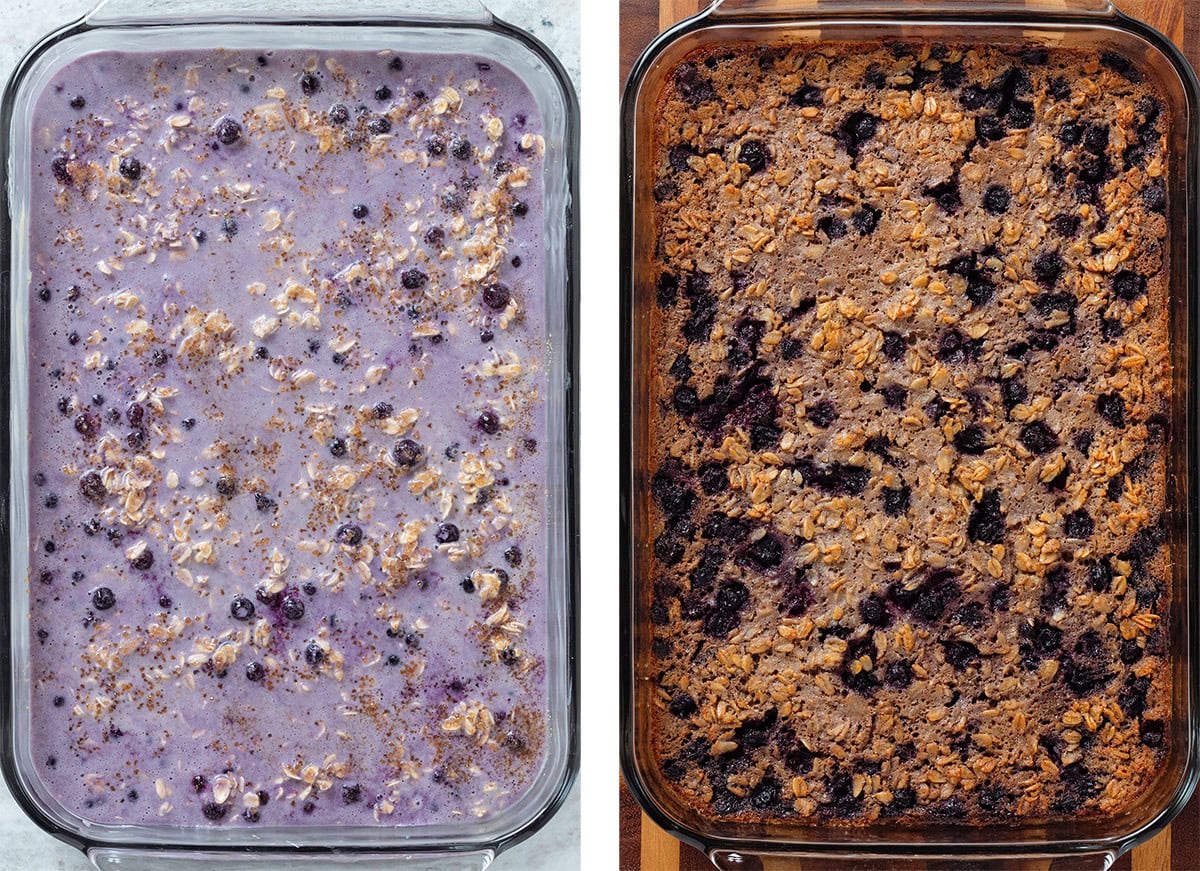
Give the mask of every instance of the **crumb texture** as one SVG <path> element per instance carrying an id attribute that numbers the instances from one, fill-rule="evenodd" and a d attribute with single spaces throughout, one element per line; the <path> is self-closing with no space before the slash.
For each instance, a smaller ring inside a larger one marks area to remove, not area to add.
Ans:
<path id="1" fill-rule="evenodd" d="M 662 775 L 681 799 L 708 817 L 747 820 L 1030 822 L 1117 814 L 1135 802 L 1162 769 L 1172 724 L 1165 456 L 1171 401 L 1168 331 L 1166 111 L 1155 85 L 1122 56 L 1066 49 L 813 43 L 692 54 L 669 75 L 658 108 L 651 161 L 656 247 L 643 292 L 653 298 L 648 544 L 652 541 L 652 742 Z"/>

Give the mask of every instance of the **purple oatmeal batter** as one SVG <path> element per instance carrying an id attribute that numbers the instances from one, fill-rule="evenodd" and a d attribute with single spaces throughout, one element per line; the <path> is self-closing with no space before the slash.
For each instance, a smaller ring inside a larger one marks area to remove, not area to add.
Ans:
<path id="1" fill-rule="evenodd" d="M 95 823 L 171 825 L 423 825 L 487 818 L 521 798 L 543 766 L 546 731 L 546 453 L 541 119 L 533 96 L 511 71 L 469 56 L 291 50 L 90 54 L 60 70 L 38 100 L 34 121 L 30 310 L 29 441 L 31 535 L 32 747 L 41 780 L 63 807 Z"/>

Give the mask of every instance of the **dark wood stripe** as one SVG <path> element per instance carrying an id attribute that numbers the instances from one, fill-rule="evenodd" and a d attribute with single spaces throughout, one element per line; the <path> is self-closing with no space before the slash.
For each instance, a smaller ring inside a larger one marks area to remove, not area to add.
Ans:
<path id="1" fill-rule="evenodd" d="M 1132 859 L 1132 853 L 1128 852 L 1120 857 L 1112 867 L 1111 871 L 1135 871 Z M 1136 869 L 1136 871 L 1145 871 L 1145 869 Z"/>
<path id="2" fill-rule="evenodd" d="M 681 848 L 680 856 L 679 871 L 712 871 L 713 867 L 711 863 L 705 855 L 691 846 L 685 845 Z"/>
<path id="3" fill-rule="evenodd" d="M 621 778 L 619 789 L 619 871 L 641 871 L 640 850 L 642 813 L 640 808 L 626 788 Z"/>

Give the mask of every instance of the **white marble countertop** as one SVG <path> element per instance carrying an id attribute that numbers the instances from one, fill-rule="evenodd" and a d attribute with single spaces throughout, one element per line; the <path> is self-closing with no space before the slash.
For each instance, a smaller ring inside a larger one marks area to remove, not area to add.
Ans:
<path id="1" fill-rule="evenodd" d="M 32 823 L 18 807 L 1 779 L 0 784 L 0 871 L 83 871 L 92 867 L 80 852 L 52 838 Z M 580 815 L 579 786 L 577 782 L 563 807 L 540 832 L 498 858 L 491 868 L 495 871 L 569 871 L 580 867 Z M 488 5 L 500 18 L 528 30 L 549 46 L 559 57 L 579 89 L 580 53 L 578 0 L 488 0 Z M 5 26 L 0 29 L 0 80 L 6 81 L 20 56 L 44 34 L 92 9 L 93 0 L 4 0 Z M 287 861 L 289 871 L 323 871 L 329 867 L 327 862 Z M 353 7 L 353 0 L 346 0 L 346 7 Z"/>

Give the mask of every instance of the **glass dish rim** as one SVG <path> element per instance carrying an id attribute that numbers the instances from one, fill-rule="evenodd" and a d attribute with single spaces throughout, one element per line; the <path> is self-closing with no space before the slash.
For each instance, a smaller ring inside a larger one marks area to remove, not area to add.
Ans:
<path id="1" fill-rule="evenodd" d="M 661 55 L 682 39 L 708 29 L 770 27 L 868 27 L 950 25 L 1028 29 L 1107 28 L 1139 37 L 1161 53 L 1178 75 L 1193 111 L 1188 119 L 1189 150 L 1184 159 L 1187 226 L 1179 231 L 1189 256 L 1185 291 L 1189 294 L 1186 417 L 1192 426 L 1187 447 L 1186 491 L 1195 494 L 1199 479 L 1196 420 L 1199 348 L 1194 307 L 1200 280 L 1198 192 L 1200 185 L 1200 78 L 1180 49 L 1156 29 L 1112 6 L 1105 10 L 1031 7 L 1018 11 L 990 12 L 981 4 L 921 11 L 897 3 L 891 13 L 876 6 L 862 13 L 848 8 L 823 9 L 819 2 L 805 9 L 744 10 L 713 16 L 720 4 L 716 2 L 658 34 L 636 59 L 624 83 L 621 105 L 620 274 L 620 542 L 619 546 L 620 634 L 620 762 L 623 782 L 646 815 L 663 830 L 712 857 L 718 853 L 839 857 L 994 857 L 1065 856 L 1110 851 L 1115 858 L 1165 828 L 1185 806 L 1200 780 L 1200 744 L 1194 731 L 1200 709 L 1200 659 L 1194 651 L 1187 651 L 1186 689 L 1190 706 L 1187 753 L 1174 795 L 1153 818 L 1125 835 L 1102 840 L 1004 840 L 1004 829 L 994 828 L 996 837 L 966 843 L 943 840 L 790 840 L 768 832 L 736 837 L 713 833 L 680 821 L 659 804 L 654 791 L 641 775 L 634 734 L 638 654 L 635 646 L 634 495 L 636 465 L 634 432 L 633 317 L 635 310 L 634 269 L 638 101 L 642 83 Z M 1187 550 L 1188 611 L 1184 616 L 1193 647 L 1200 631 L 1200 555 L 1194 545 Z M 1198 525 L 1195 511 L 1184 505 L 1187 540 L 1196 542 Z"/>
<path id="2" fill-rule="evenodd" d="M 561 281 L 546 290 L 561 293 L 561 331 L 562 385 L 557 397 L 562 421 L 562 577 L 550 581 L 562 587 L 562 612 L 547 617 L 562 622 L 562 646 L 552 653 L 564 655 L 562 701 L 550 714 L 563 718 L 563 747 L 555 769 L 545 768 L 540 776 L 548 781 L 541 804 L 510 828 L 472 839 L 468 823 L 442 841 L 422 834 L 408 835 L 403 827 L 320 827 L 318 831 L 394 832 L 393 840 L 367 844 L 299 843 L 309 829 L 279 826 L 268 841 L 193 842 L 168 840 L 144 842 L 105 837 L 101 833 L 149 827 L 99 826 L 64 827 L 54 820 L 23 782 L 15 749 L 16 671 L 10 613 L 14 588 L 24 580 L 11 577 L 11 502 L 7 487 L 0 497 L 5 504 L 0 516 L 0 726 L 0 770 L 20 810 L 45 832 L 79 850 L 153 851 L 164 854 L 175 851 L 249 855 L 278 853 L 324 855 L 336 853 L 364 855 L 469 853 L 484 850 L 496 855 L 533 835 L 560 809 L 576 779 L 579 767 L 579 610 L 580 564 L 578 527 L 579 435 L 579 230 L 578 226 L 579 106 L 576 91 L 559 58 L 537 37 L 492 15 L 487 20 L 407 18 L 402 14 L 278 19 L 247 14 L 235 20 L 194 15 L 181 19 L 93 24 L 86 15 L 47 34 L 20 57 L 0 97 L 0 190 L 5 191 L 0 209 L 0 325 L 4 354 L 0 392 L 9 411 L 0 422 L 0 470 L 7 481 L 12 475 L 11 400 L 14 373 L 10 368 L 13 275 L 12 220 L 9 179 L 15 102 L 27 77 L 43 55 L 72 38 L 108 31 L 143 31 L 168 28 L 261 28 L 265 34 L 309 29 L 326 30 L 371 29 L 472 31 L 484 37 L 512 42 L 545 67 L 544 76 L 563 106 L 563 246 Z"/>

